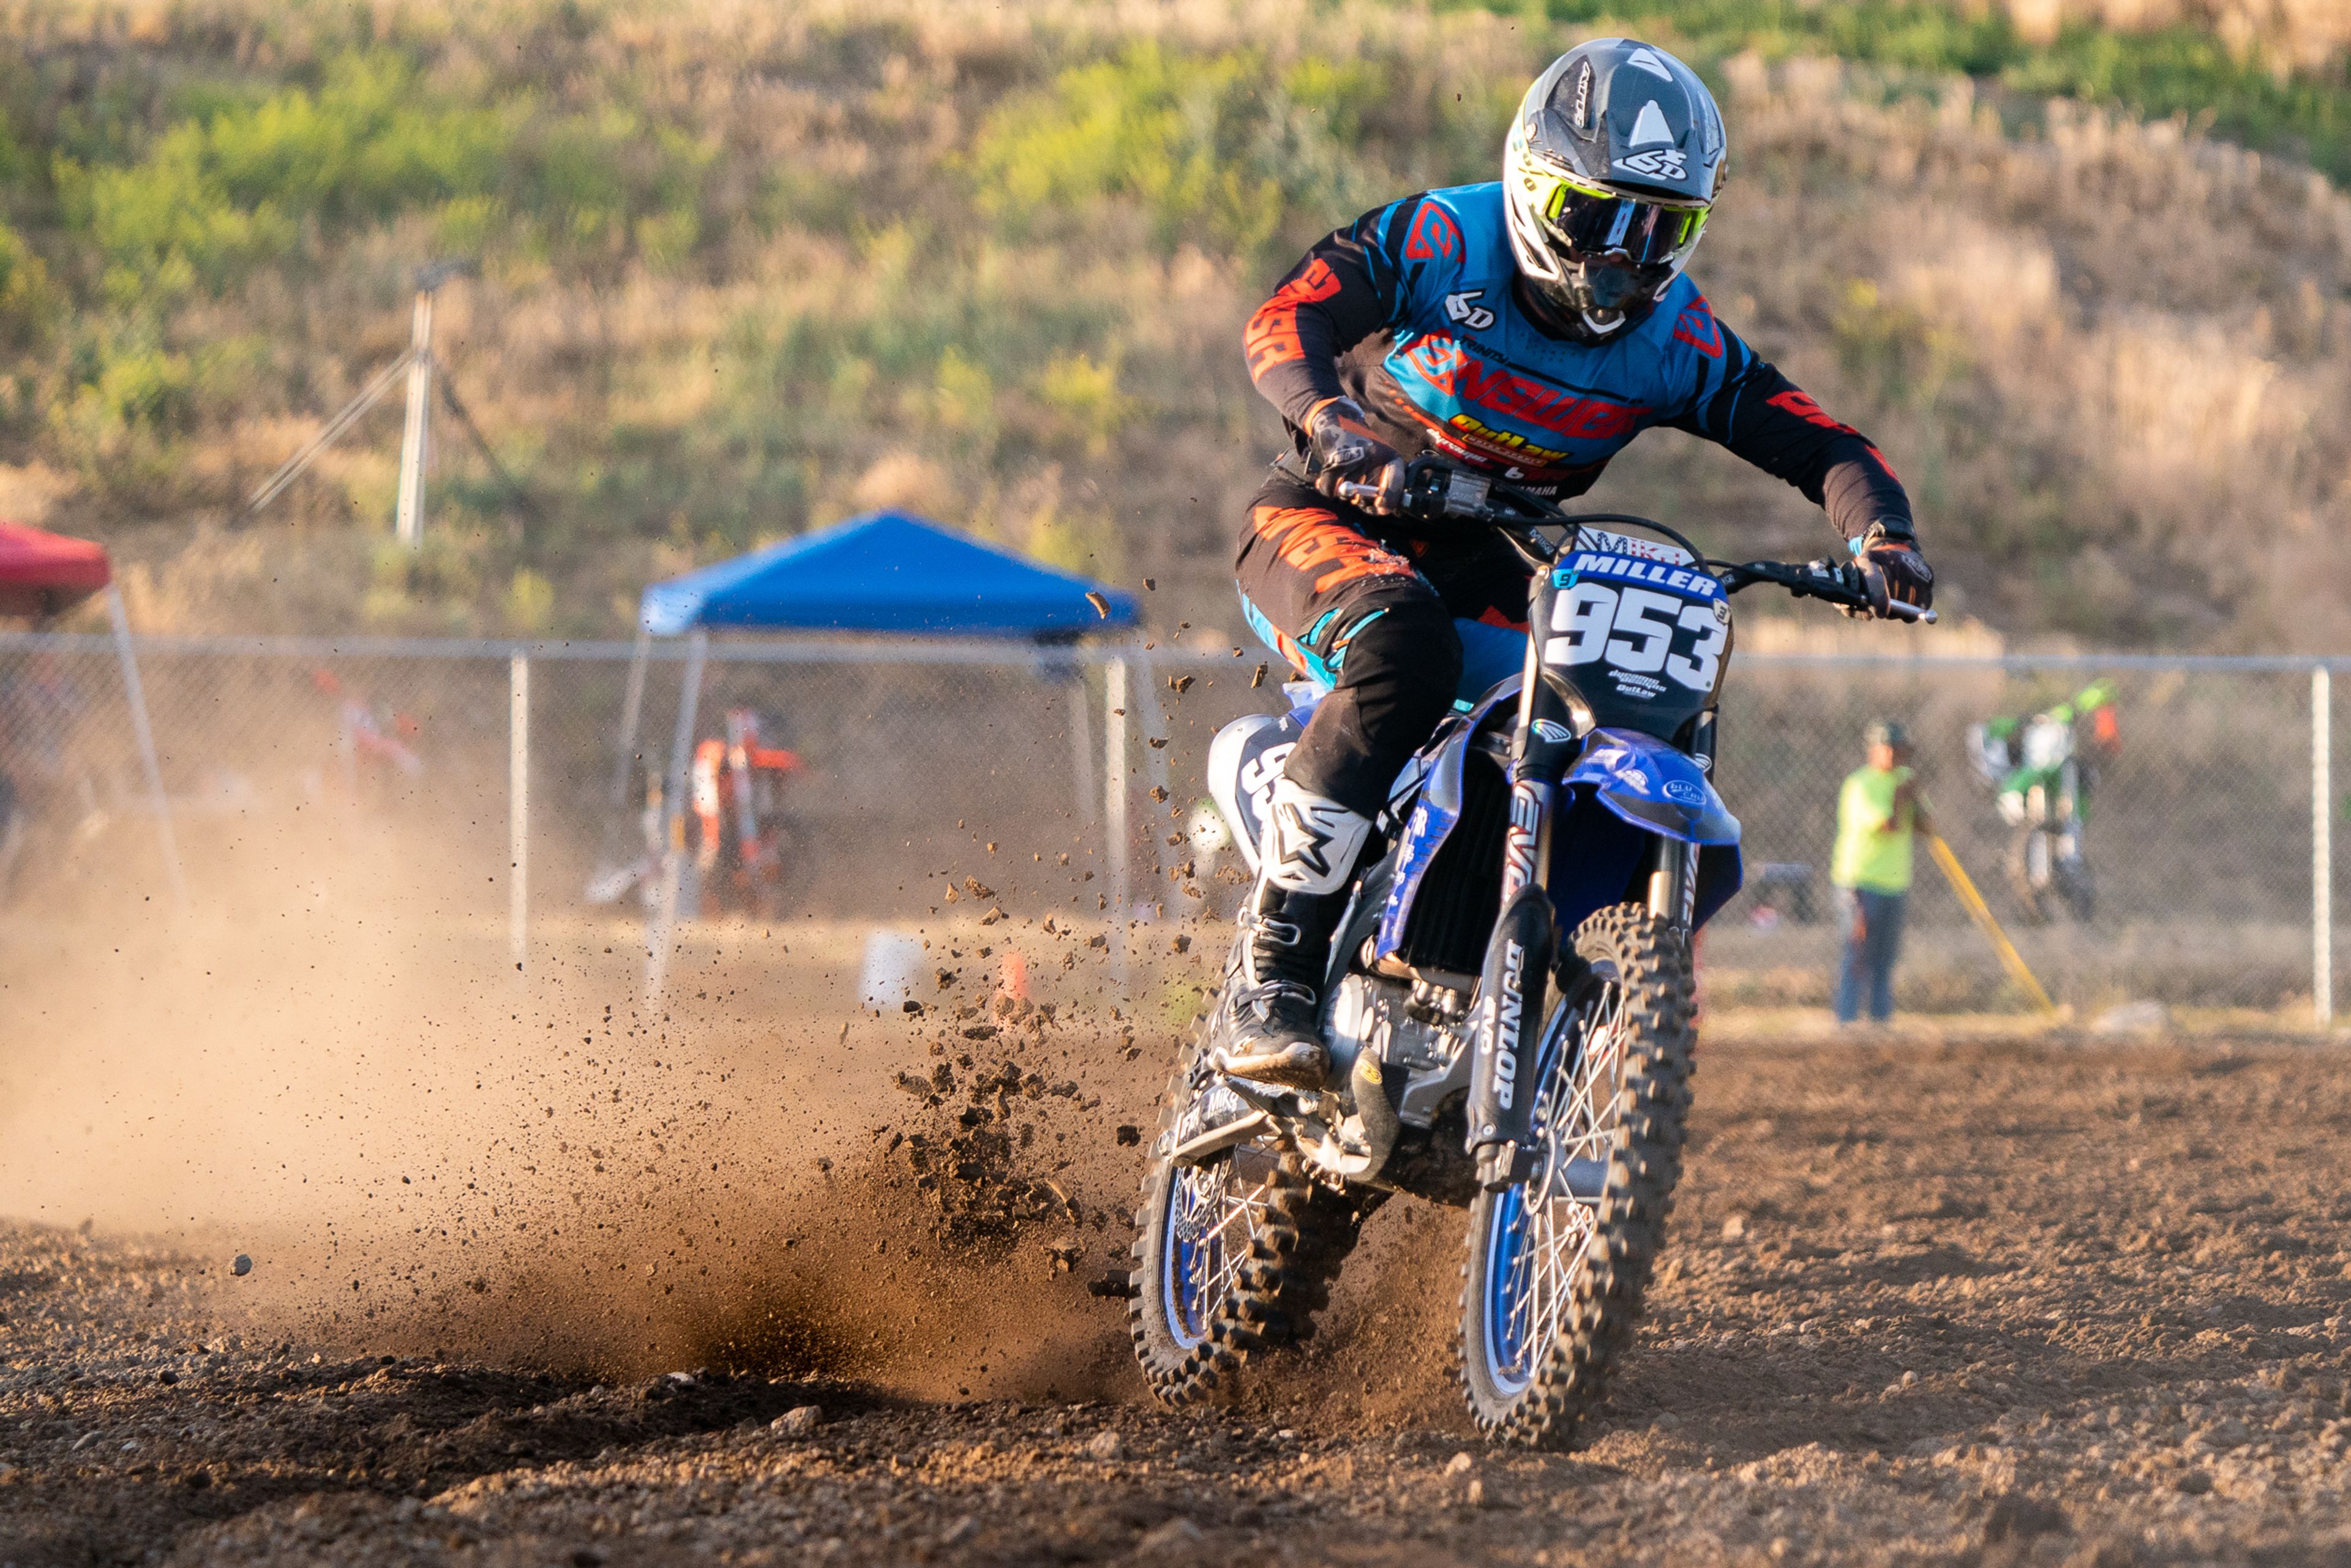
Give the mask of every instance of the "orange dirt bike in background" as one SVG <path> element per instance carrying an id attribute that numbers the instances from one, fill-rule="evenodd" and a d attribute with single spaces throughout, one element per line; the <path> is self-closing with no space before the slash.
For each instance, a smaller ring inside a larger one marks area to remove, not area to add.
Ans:
<path id="1" fill-rule="evenodd" d="M 1569 516 L 1539 498 L 1424 458 L 1409 471 L 1405 514 L 1447 528 L 1490 527 L 1534 570 L 1524 668 L 1447 720 L 1398 778 L 1333 942 L 1322 1024 L 1331 1076 L 1307 1091 L 1256 1083 L 1224 1072 L 1207 1048 L 1207 1024 L 1178 1061 L 1148 1153 L 1129 1283 L 1133 1346 L 1153 1390 L 1169 1404 L 1195 1400 L 1248 1355 L 1306 1336 L 1366 1215 L 1397 1193 L 1468 1210 L 1457 1371 L 1474 1422 L 1489 1436 L 1531 1446 L 1564 1447 L 1599 1400 L 1639 1312 L 1680 1171 L 1694 1039 L 1693 933 L 1740 888 L 1740 829 L 1712 781 L 1720 685 L 1731 650 L 1730 594 L 1757 582 L 1857 609 L 1869 601 L 1853 566 L 1710 562 L 1668 527 L 1618 514 Z M 1259 843 L 1273 781 L 1311 709 L 1238 719 L 1211 747 L 1210 787 L 1244 849 Z M 1239 983 L 1244 926 L 1223 983 Z"/>
<path id="2" fill-rule="evenodd" d="M 698 914 L 742 913 L 767 919 L 781 915 L 806 880 L 807 836 L 782 807 L 787 779 L 803 768 L 796 751 L 764 744 L 762 716 L 747 707 L 727 712 L 725 738 L 706 737 L 696 745 L 690 762 L 679 849 L 688 853 L 694 869 L 692 908 Z M 644 852 L 634 862 L 599 871 L 587 886 L 590 904 L 613 904 L 635 888 L 649 901 L 657 895 L 664 856 L 664 782 L 657 766 L 643 768 L 641 822 Z"/>

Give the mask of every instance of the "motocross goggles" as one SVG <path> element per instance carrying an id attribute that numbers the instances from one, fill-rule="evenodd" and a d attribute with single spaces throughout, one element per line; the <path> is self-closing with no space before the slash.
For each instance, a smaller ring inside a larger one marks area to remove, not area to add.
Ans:
<path id="1" fill-rule="evenodd" d="M 1633 267 L 1677 268 L 1695 247 L 1706 225 L 1711 204 L 1635 198 L 1546 171 L 1530 171 L 1523 175 L 1531 207 L 1552 252 L 1567 261 L 1587 261 L 1621 254 Z"/>

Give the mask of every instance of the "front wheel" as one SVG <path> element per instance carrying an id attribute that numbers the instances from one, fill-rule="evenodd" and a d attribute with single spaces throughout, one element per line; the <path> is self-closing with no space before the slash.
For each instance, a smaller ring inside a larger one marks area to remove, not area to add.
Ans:
<path id="1" fill-rule="evenodd" d="M 1603 1399 L 1614 1362 L 1629 1340 L 1670 1211 L 1689 1102 L 1694 994 L 1685 944 L 1667 922 L 1635 904 L 1600 910 L 1574 932 L 1572 949 L 1584 969 L 1548 1018 L 1535 1082 L 1536 1169 L 1525 1183 L 1477 1196 L 1471 1209 L 1459 1343 L 1459 1374 L 1472 1418 L 1487 1435 L 1531 1447 L 1567 1448 L 1583 1418 Z"/>
<path id="2" fill-rule="evenodd" d="M 1143 1184 L 1131 1254 L 1129 1326 L 1137 1362 L 1156 1398 L 1174 1406 L 1196 1402 L 1255 1353 L 1306 1339 L 1365 1218 L 1384 1194 L 1332 1191 L 1314 1183 L 1298 1156 L 1253 1141 L 1192 1165 L 1177 1165 L 1169 1155 L 1180 1143 L 1243 1113 L 1246 1108 L 1205 1071 L 1197 1045 L 1187 1051 L 1172 1081 Z"/>
<path id="3" fill-rule="evenodd" d="M 2026 923 L 2036 925 L 2048 924 L 2054 916 L 2059 903 L 2054 886 L 2055 856 L 2052 832 L 2037 823 L 2022 828 L 2012 842 L 2010 858 L 2011 881 Z"/>

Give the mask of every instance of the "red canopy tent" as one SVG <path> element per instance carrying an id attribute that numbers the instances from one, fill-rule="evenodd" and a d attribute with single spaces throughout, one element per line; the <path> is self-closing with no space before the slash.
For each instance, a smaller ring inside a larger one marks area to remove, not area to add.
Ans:
<path id="1" fill-rule="evenodd" d="M 0 616 L 47 620 L 104 589 L 135 739 L 155 810 L 167 873 L 177 903 L 185 905 L 184 882 L 121 593 L 112 586 L 110 559 L 102 545 L 0 520 Z"/>
<path id="2" fill-rule="evenodd" d="M 60 612 L 110 584 L 110 568 L 105 549 L 96 543 L 64 537 L 23 525 L 0 520 L 0 615 L 45 618 Z"/>

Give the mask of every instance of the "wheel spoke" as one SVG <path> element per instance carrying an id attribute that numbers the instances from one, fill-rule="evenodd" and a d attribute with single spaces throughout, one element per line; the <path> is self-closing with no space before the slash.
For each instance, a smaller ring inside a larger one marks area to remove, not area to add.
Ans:
<path id="1" fill-rule="evenodd" d="M 1498 1281 L 1502 1296 L 1489 1354 L 1499 1384 L 1520 1387 L 1530 1381 L 1567 1324 L 1577 1280 L 1597 1223 L 1597 1193 L 1583 1195 L 1569 1185 L 1570 1164 L 1587 1173 L 1595 1166 L 1604 1173 L 1614 1145 L 1625 1062 L 1622 990 L 1613 983 L 1602 983 L 1561 1021 L 1559 1041 L 1534 1106 L 1534 1131 L 1543 1155 L 1541 1176 L 1521 1189 L 1511 1228 L 1517 1244 L 1505 1278 Z M 1503 1238 L 1498 1233 L 1490 1257 L 1499 1262 Z"/>
<path id="2" fill-rule="evenodd" d="M 1236 1180 L 1230 1158 L 1185 1168 L 1176 1175 L 1167 1210 L 1165 1248 L 1171 1263 L 1179 1266 L 1168 1275 L 1169 1326 L 1182 1343 L 1196 1344 L 1206 1339 L 1216 1306 L 1231 1291 L 1262 1221 L 1268 1183 L 1260 1182 L 1243 1188 Z"/>

